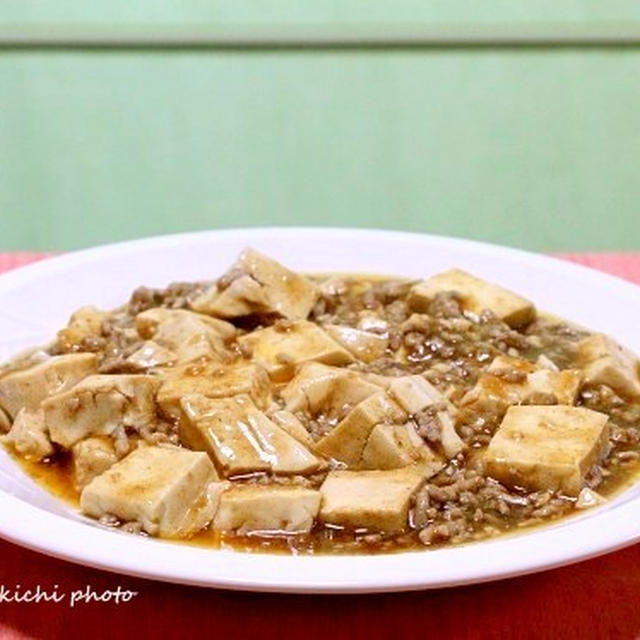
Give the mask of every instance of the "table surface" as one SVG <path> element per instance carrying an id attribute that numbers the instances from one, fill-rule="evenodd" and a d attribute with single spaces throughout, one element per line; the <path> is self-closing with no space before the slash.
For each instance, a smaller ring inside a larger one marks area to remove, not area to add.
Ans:
<path id="1" fill-rule="evenodd" d="M 159 583 L 91 569 L 51 558 L 0 540 L 0 639 L 7 640 L 27 638 L 112 637 L 134 637 L 146 632 L 166 638 L 185 638 L 211 634 L 218 637 L 235 636 L 267 640 L 300 634 L 307 638 L 362 638 L 409 637 L 426 634 L 442 638 L 640 638 L 640 609 L 637 605 L 640 583 L 640 544 L 585 562 L 547 572 L 480 585 L 410 593 L 344 596 L 313 596 L 239 593 Z M 569 259 L 640 283 L 640 253 L 630 254 L 562 254 Z M 3 603 L 3 589 L 35 589 L 38 585 L 43 590 L 55 590 L 68 596 L 60 603 Z M 91 602 L 69 607 L 71 592 L 88 588 L 97 595 L 120 588 L 138 592 L 128 603 Z M 0 272 L 40 258 L 47 254 L 16 253 L 0 255 Z"/>

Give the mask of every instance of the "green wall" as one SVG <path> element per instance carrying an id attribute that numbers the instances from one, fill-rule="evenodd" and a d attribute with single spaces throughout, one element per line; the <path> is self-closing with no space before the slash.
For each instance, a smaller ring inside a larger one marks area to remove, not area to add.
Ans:
<path id="1" fill-rule="evenodd" d="M 194 229 L 252 225 L 326 225 L 387 227 L 466 236 L 535 249 L 640 249 L 640 46 L 441 46 L 245 48 L 81 47 L 11 46 L 0 35 L 0 249 L 66 249 L 152 234 Z M 45 25 L 87 25 L 102 37 L 117 37 L 121 25 L 143 29 L 139 14 L 88 14 L 77 7 L 58 22 L 36 3 L 8 3 L 0 27 L 9 40 L 23 29 L 26 38 L 52 34 Z M 214 14 L 192 1 L 188 21 L 172 15 L 177 5 L 164 3 L 153 24 L 177 26 L 201 18 L 210 28 L 276 23 L 252 19 L 250 1 Z M 567 20 L 577 3 L 554 4 L 555 29 L 602 24 L 637 16 L 597 11 L 577 13 L 579 21 Z M 501 5 L 501 23 L 545 30 L 511 3 Z M 325 3 L 325 14 L 306 16 L 317 34 L 332 34 L 327 24 L 338 24 L 339 10 Z M 403 2 L 396 13 L 372 11 L 370 19 L 379 24 L 406 20 L 417 3 Z M 459 18 L 442 3 L 420 24 L 431 27 Z M 360 2 L 360 13 L 343 14 L 343 25 L 367 18 Z M 487 15 L 470 2 L 478 25 L 488 23 Z M 271 3 L 283 18 L 283 4 Z"/>

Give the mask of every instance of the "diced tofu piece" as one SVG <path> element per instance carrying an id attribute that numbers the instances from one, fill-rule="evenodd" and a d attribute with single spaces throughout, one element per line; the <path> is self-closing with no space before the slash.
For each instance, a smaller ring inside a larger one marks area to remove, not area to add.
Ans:
<path id="1" fill-rule="evenodd" d="M 373 428 L 363 451 L 361 467 L 365 469 L 392 469 L 401 468 L 419 462 L 428 463 L 435 474 L 444 466 L 443 460 L 429 448 L 418 434 L 412 422 L 402 425 L 380 424 Z"/>
<path id="2" fill-rule="evenodd" d="M 321 454 L 344 463 L 352 468 L 359 468 L 364 448 L 373 428 L 380 423 L 394 424 L 406 421 L 407 415 L 385 392 L 380 391 L 360 403 L 332 430 L 316 443 L 315 450 Z"/>
<path id="3" fill-rule="evenodd" d="M 138 429 L 155 422 L 155 394 L 161 381 L 152 376 L 123 374 L 121 375 L 96 375 L 86 378 L 70 389 L 49 398 L 42 403 L 45 423 L 52 441 L 69 448 L 80 440 L 93 435 L 111 435 L 118 427 L 130 427 Z"/>
<path id="4" fill-rule="evenodd" d="M 212 520 L 216 506 L 211 488 L 217 478 L 214 467 L 206 454 L 173 447 L 143 447 L 135 450 L 89 483 L 81 493 L 80 502 L 83 513 L 96 518 L 109 514 L 123 521 L 139 522 L 147 533 L 164 537 L 184 537 L 204 527 Z"/>
<path id="5" fill-rule="evenodd" d="M 341 420 L 349 410 L 366 398 L 380 391 L 380 387 L 366 380 L 363 374 L 337 367 L 332 367 L 314 362 L 302 364 L 293 380 L 280 393 L 286 404 L 286 409 L 293 412 L 304 411 L 314 416 L 321 412 L 326 418 Z"/>
<path id="6" fill-rule="evenodd" d="M 293 413 L 283 410 L 275 412 L 269 416 L 273 421 L 277 425 L 307 447 L 313 449 L 314 443 L 309 432 L 303 424 Z"/>
<path id="7" fill-rule="evenodd" d="M 269 471 L 278 474 L 299 474 L 312 473 L 320 467 L 321 461 L 296 439 L 265 416 L 246 395 L 220 399 L 208 399 L 201 395 L 191 395 L 183 398 L 181 402 L 183 413 L 180 423 L 180 436 L 187 445 L 195 449 L 207 451 L 224 477 L 254 472 Z"/>
<path id="8" fill-rule="evenodd" d="M 411 499 L 428 475 L 423 466 L 418 464 L 399 469 L 387 470 L 353 471 L 331 471 L 320 488 L 322 499 L 319 517 L 322 522 L 351 529 L 362 529 L 392 533 L 400 532 L 406 529 Z"/>
<path id="9" fill-rule="evenodd" d="M 355 328 L 349 326 L 335 325 L 326 325 L 324 328 L 328 335 L 351 353 L 356 358 L 364 362 L 371 362 L 381 357 L 385 354 L 389 342 L 386 336 Z"/>
<path id="10" fill-rule="evenodd" d="M 295 438 L 266 417 L 263 413 L 256 410 L 249 413 L 249 422 L 264 456 L 269 460 L 271 472 L 278 474 L 306 474 L 315 472 L 321 465 L 321 460 L 313 454 Z"/>
<path id="11" fill-rule="evenodd" d="M 268 304 L 263 286 L 248 275 L 240 275 L 232 280 L 225 288 L 221 289 L 217 283 L 193 302 L 193 308 L 201 312 L 228 318 L 247 316 L 256 313 L 268 313 Z"/>
<path id="12" fill-rule="evenodd" d="M 237 260 L 217 284 L 193 301 L 192 306 L 197 311 L 221 317 L 234 317 L 257 313 L 274 313 L 291 320 L 299 320 L 306 319 L 317 298 L 317 287 L 308 279 L 289 270 L 282 265 L 250 248 L 243 251 Z M 225 289 L 219 285 L 229 282 Z"/>
<path id="13" fill-rule="evenodd" d="M 351 354 L 326 334 L 322 329 L 312 322 L 304 321 L 299 321 L 284 327 L 274 326 L 254 331 L 238 339 L 241 345 L 251 350 L 253 358 L 265 367 L 272 380 L 279 382 L 285 382 L 291 379 L 297 366 L 306 362 L 316 361 L 326 364 L 339 366 L 354 362 Z"/>
<path id="14" fill-rule="evenodd" d="M 582 487 L 586 473 L 600 458 L 606 450 L 609 431 L 607 415 L 584 408 L 556 405 L 552 406 L 514 406 L 509 408 L 499 428 L 493 437 L 484 455 L 485 472 L 505 484 L 522 486 L 532 490 L 558 490 L 569 495 L 577 495 Z"/>
<path id="15" fill-rule="evenodd" d="M 296 534 L 310 532 L 319 510 L 321 497 L 319 491 L 297 486 L 244 485 L 233 487 L 221 495 L 219 507 L 212 525 L 215 530 L 233 531 L 241 535 L 255 533 L 279 533 Z"/>
<path id="16" fill-rule="evenodd" d="M 139 334 L 142 338 L 149 339 L 155 335 L 160 325 L 169 321 L 176 323 L 184 322 L 188 325 L 191 323 L 202 323 L 213 331 L 225 340 L 233 339 L 236 335 L 237 331 L 233 324 L 210 316 L 182 309 L 171 309 L 160 307 L 155 307 L 142 312 L 136 315 L 136 328 Z"/>
<path id="17" fill-rule="evenodd" d="M 606 384 L 623 396 L 633 398 L 640 397 L 640 362 L 634 354 L 614 341 L 604 334 L 594 334 L 581 341 L 578 345 L 578 361 L 585 374 L 587 381 L 596 384 Z"/>
<path id="18" fill-rule="evenodd" d="M 178 357 L 176 353 L 166 348 L 151 340 L 142 343 L 142 346 L 126 358 L 126 362 L 135 370 L 144 370 L 157 367 L 170 365 L 178 361 Z"/>
<path id="19" fill-rule="evenodd" d="M 416 375 L 411 376 L 403 376 L 391 379 L 389 383 L 389 391 L 394 398 L 406 412 L 412 415 L 416 414 L 431 406 L 437 405 L 441 405 L 443 410 L 453 409 L 446 397 L 425 379 L 422 376 Z"/>
<path id="20" fill-rule="evenodd" d="M 19 410 L 24 407 L 29 411 L 35 410 L 45 398 L 51 395 L 65 391 L 87 376 L 95 372 L 97 368 L 97 357 L 91 353 L 78 353 L 51 357 L 43 362 L 27 369 L 13 372 L 0 378 L 0 405 L 11 417 L 15 417 Z"/>
<path id="21" fill-rule="evenodd" d="M 44 421 L 43 411 L 41 409 L 34 411 L 28 411 L 23 408 L 18 413 L 8 434 L 4 436 L 3 441 L 10 445 L 25 458 L 38 461 L 51 455 L 54 453 L 54 448 L 49 438 Z"/>
<path id="22" fill-rule="evenodd" d="M 189 447 L 207 452 L 222 475 L 226 477 L 248 473 L 270 470 L 270 461 L 261 449 L 249 422 L 248 414 L 255 406 L 247 395 L 239 395 L 228 398 L 208 399 L 201 395 L 184 395 L 181 401 L 183 415 L 179 424 L 180 439 Z"/>
<path id="23" fill-rule="evenodd" d="M 507 405 L 525 404 L 559 404 L 574 405 L 583 380 L 583 373 L 575 368 L 559 371 L 541 367 L 526 360 L 504 356 L 497 356 L 486 370 L 480 376 L 474 388 L 467 393 L 462 400 L 463 405 L 478 403 L 482 406 L 505 410 Z"/>
<path id="24" fill-rule="evenodd" d="M 157 401 L 163 413 L 173 418 L 180 417 L 180 401 L 182 397 L 192 394 L 200 394 L 209 398 L 220 398 L 243 394 L 247 394 L 259 408 L 266 409 L 271 399 L 271 383 L 269 377 L 263 367 L 253 364 L 224 367 L 215 363 L 189 365 L 167 369 L 161 374 L 162 384 L 157 395 Z"/>
<path id="25" fill-rule="evenodd" d="M 438 426 L 441 434 L 440 441 L 443 451 L 448 458 L 453 458 L 463 450 L 464 444 L 455 429 L 453 418 L 456 412 L 455 408 L 444 395 L 440 393 L 437 389 L 421 376 L 416 375 L 412 376 L 404 376 L 392 379 L 389 384 L 389 392 L 404 409 L 412 416 L 432 407 L 434 412 L 433 418 Z"/>
<path id="26" fill-rule="evenodd" d="M 75 350 L 81 347 L 84 340 L 90 336 L 100 336 L 103 321 L 108 316 L 107 312 L 101 311 L 92 306 L 87 306 L 79 309 L 73 313 L 66 328 L 59 331 L 57 335 L 57 341 L 60 346 L 65 352 Z"/>
<path id="27" fill-rule="evenodd" d="M 75 487 L 80 490 L 83 488 L 96 477 L 104 472 L 119 460 L 111 439 L 104 437 L 90 437 L 76 443 L 72 448 L 73 471 Z"/>
<path id="28" fill-rule="evenodd" d="M 454 291 L 460 295 L 464 309 L 477 314 L 488 308 L 500 319 L 513 328 L 527 325 L 535 319 L 536 312 L 532 303 L 524 298 L 498 285 L 485 281 L 459 269 L 452 269 L 433 276 L 417 284 L 411 289 L 408 300 L 411 307 L 418 312 L 426 311 L 436 294 L 449 291 Z"/>
<path id="29" fill-rule="evenodd" d="M 217 361 L 225 361 L 229 356 L 225 341 L 235 336 L 235 328 L 228 323 L 200 314 L 185 310 L 172 310 L 160 308 L 153 308 L 136 315 L 136 325 L 139 335 L 144 338 L 152 338 L 154 342 L 176 353 L 180 362 L 189 362 L 203 357 Z"/>

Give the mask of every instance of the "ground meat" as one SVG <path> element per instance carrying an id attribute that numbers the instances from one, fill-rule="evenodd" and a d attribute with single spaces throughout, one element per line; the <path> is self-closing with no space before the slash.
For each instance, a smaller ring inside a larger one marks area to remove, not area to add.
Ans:
<path id="1" fill-rule="evenodd" d="M 460 543 L 500 532 L 506 529 L 535 524 L 541 520 L 565 515 L 573 509 L 572 499 L 560 497 L 544 491 L 527 493 L 523 491 L 511 490 L 491 478 L 484 477 L 479 471 L 457 466 L 450 467 L 435 477 L 420 490 L 416 497 L 412 513 L 412 524 L 422 545 L 430 545 L 451 542 Z"/>
<path id="2" fill-rule="evenodd" d="M 133 316 L 148 309 L 156 307 L 177 308 L 187 308 L 189 302 L 202 293 L 211 286 L 211 283 L 199 282 L 201 283 L 192 283 L 179 282 L 170 284 L 166 289 L 154 289 L 146 287 L 140 287 L 134 291 L 128 304 L 128 311 Z"/>

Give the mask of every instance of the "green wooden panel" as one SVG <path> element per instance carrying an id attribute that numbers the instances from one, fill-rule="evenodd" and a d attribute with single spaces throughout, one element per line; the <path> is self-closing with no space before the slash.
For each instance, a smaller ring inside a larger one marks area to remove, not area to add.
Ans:
<path id="1" fill-rule="evenodd" d="M 293 26 L 318 25 L 329 26 L 404 25 L 410 28 L 418 24 L 445 25 L 519 25 L 542 24 L 586 25 L 606 22 L 622 25 L 640 21 L 640 4 L 626 0 L 530 0 L 523 2 L 508 0 L 402 0 L 381 2 L 377 0 L 323 0 L 319 2 L 302 2 L 298 0 L 142 0 L 112 0 L 108 2 L 87 2 L 83 0 L 3 0 L 0 15 L 0 25 L 31 26 L 141 26 L 145 28 L 191 26 L 199 29 L 211 26 Z"/>
<path id="2" fill-rule="evenodd" d="M 156 233 L 193 229 L 265 224 L 351 225 L 399 228 L 467 236 L 536 249 L 639 249 L 640 50 L 586 50 L 326 52 L 54 53 L 5 52 L 0 57 L 0 248 L 69 248 Z"/>

